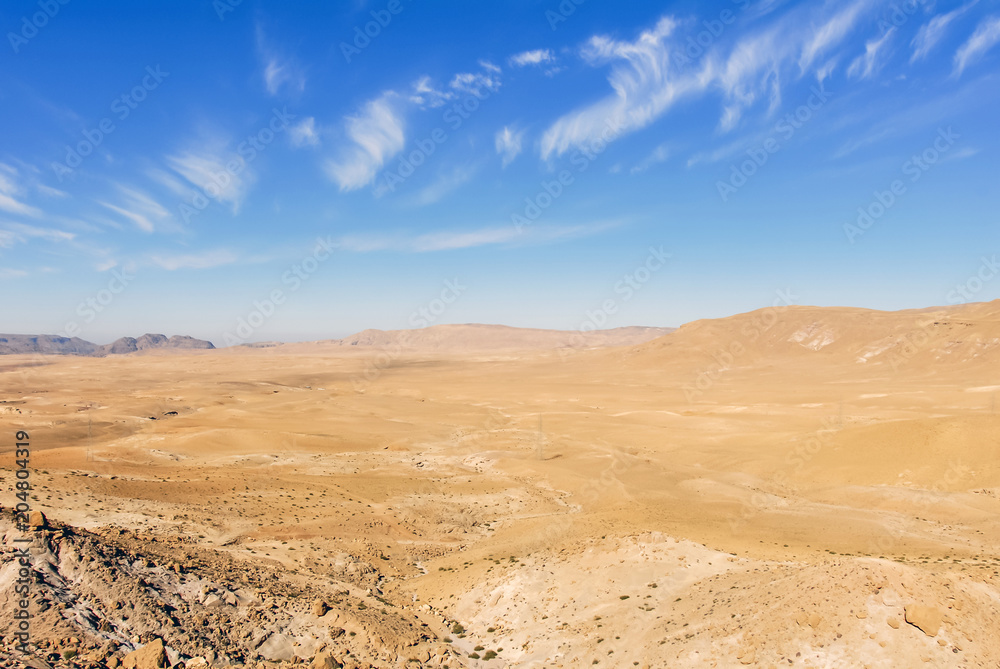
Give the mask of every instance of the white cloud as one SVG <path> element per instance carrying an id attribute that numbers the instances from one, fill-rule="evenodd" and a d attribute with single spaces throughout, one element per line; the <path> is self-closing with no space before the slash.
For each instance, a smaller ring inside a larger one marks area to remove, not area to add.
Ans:
<path id="1" fill-rule="evenodd" d="M 472 179 L 478 169 L 474 166 L 463 165 L 441 175 L 432 183 L 421 190 L 417 196 L 416 203 L 421 206 L 432 204 L 440 200 Z"/>
<path id="2" fill-rule="evenodd" d="M 497 72 L 490 70 L 490 73 L 480 72 L 473 73 L 469 72 L 463 72 L 454 76 L 448 85 L 455 89 L 455 90 L 473 94 L 477 97 L 482 97 L 484 88 L 492 93 L 500 89 L 500 78 Z"/>
<path id="3" fill-rule="evenodd" d="M 327 161 L 325 168 L 328 176 L 339 185 L 341 191 L 349 191 L 361 188 L 371 183 L 385 162 L 401 151 L 405 144 L 405 135 L 402 120 L 393 107 L 394 94 L 389 92 L 365 104 L 359 114 L 345 118 L 346 133 L 354 144 L 345 149 L 339 159 Z"/>
<path id="4" fill-rule="evenodd" d="M 0 210 L 13 214 L 37 218 L 41 217 L 43 212 L 39 209 L 22 202 L 18 199 L 25 190 L 15 181 L 19 174 L 18 169 L 0 162 Z"/>
<path id="5" fill-rule="evenodd" d="M 495 147 L 498 154 L 502 156 L 502 165 L 504 168 L 511 163 L 522 150 L 522 139 L 524 132 L 513 129 L 509 126 L 505 126 L 495 135 Z"/>
<path id="6" fill-rule="evenodd" d="M 436 108 L 444 105 L 448 101 L 454 99 L 457 95 L 453 92 L 440 90 L 434 87 L 429 76 L 424 76 L 413 83 L 413 91 L 409 98 L 410 101 L 422 107 Z"/>
<path id="7" fill-rule="evenodd" d="M 644 159 L 630 170 L 630 174 L 635 174 L 644 171 L 657 164 L 667 161 L 670 156 L 669 146 L 665 143 L 658 146 Z"/>
<path id="8" fill-rule="evenodd" d="M 987 18 L 980 22 L 972 36 L 959 48 L 954 57 L 954 76 L 959 76 L 968 65 L 975 62 L 1000 41 L 1000 16 L 995 15 Z"/>
<path id="9" fill-rule="evenodd" d="M 9 248 L 20 243 L 26 243 L 32 239 L 39 239 L 55 243 L 64 242 L 73 242 L 76 237 L 75 234 L 61 230 L 17 223 L 8 221 L 3 223 L 4 228 L 0 228 L 0 248 Z"/>
<path id="10" fill-rule="evenodd" d="M 0 209 L 9 213 L 27 216 L 34 218 L 41 217 L 43 212 L 39 209 L 21 202 L 10 196 L 4 193 L 0 193 Z"/>
<path id="11" fill-rule="evenodd" d="M 307 117 L 298 124 L 291 127 L 289 131 L 292 144 L 297 147 L 318 145 L 320 141 L 319 135 L 315 125 L 315 117 Z"/>
<path id="12" fill-rule="evenodd" d="M 553 53 L 546 48 L 522 52 L 511 56 L 508 60 L 509 64 L 516 67 L 522 67 L 528 65 L 538 65 L 538 64 L 551 62 L 555 59 Z"/>
<path id="13" fill-rule="evenodd" d="M 910 59 L 911 64 L 926 57 L 943 36 L 950 24 L 976 4 L 978 0 L 973 0 L 968 3 L 947 13 L 934 16 L 929 22 L 921 27 L 911 43 L 914 49 L 913 53 Z"/>
<path id="14" fill-rule="evenodd" d="M 161 205 L 146 194 L 131 188 L 126 187 L 120 184 L 115 184 L 124 197 L 121 206 L 104 201 L 98 201 L 101 205 L 131 221 L 144 232 L 150 233 L 154 231 L 156 226 L 153 220 L 163 220 L 169 218 L 169 212 Z"/>
<path id="15" fill-rule="evenodd" d="M 592 37 L 582 54 L 590 63 L 605 62 L 613 59 L 625 62 L 614 67 L 609 78 L 614 94 L 557 120 L 543 135 L 541 143 L 541 156 L 546 159 L 554 153 L 560 155 L 572 147 L 606 136 L 643 127 L 665 111 L 673 102 L 679 93 L 676 83 L 668 78 L 669 58 L 665 40 L 674 30 L 677 24 L 672 18 L 664 18 L 659 21 L 653 30 L 643 32 L 635 42 L 618 42 L 605 37 Z"/>
<path id="16" fill-rule="evenodd" d="M 746 109 L 763 99 L 769 100 L 768 113 L 774 113 L 780 106 L 784 70 L 797 64 L 799 77 L 814 67 L 814 62 L 842 43 L 864 14 L 868 4 L 863 0 L 858 0 L 844 9 L 829 9 L 837 5 L 799 5 L 766 27 L 753 32 L 744 31 L 728 39 L 723 37 L 708 49 L 697 69 L 672 60 L 670 54 L 684 51 L 686 44 L 675 32 L 679 22 L 668 16 L 661 18 L 653 28 L 642 32 L 635 41 L 620 41 L 601 36 L 594 36 L 581 51 L 581 56 L 592 65 L 613 64 L 608 80 L 613 94 L 559 118 L 543 134 L 540 150 L 543 159 L 562 154 L 572 148 L 613 140 L 624 134 L 644 128 L 661 117 L 680 99 L 715 89 L 723 94 L 719 131 L 728 132 L 738 125 Z M 836 57 L 826 57 L 817 77 L 826 76 Z"/>
<path id="17" fill-rule="evenodd" d="M 69 197 L 69 194 L 64 191 L 46 185 L 41 183 L 35 183 L 34 186 L 39 193 L 48 197 L 61 198 Z"/>
<path id="18" fill-rule="evenodd" d="M 300 94 L 305 88 L 305 76 L 293 59 L 278 54 L 273 48 L 268 45 L 262 26 L 258 24 L 256 30 L 256 44 L 258 57 L 262 64 L 262 77 L 268 93 L 273 96 L 278 95 L 284 88 Z"/>
<path id="19" fill-rule="evenodd" d="M 880 38 L 873 39 L 865 43 L 865 53 L 855 59 L 850 65 L 847 70 L 847 76 L 854 78 L 867 79 L 877 72 L 880 66 L 879 61 L 879 56 L 887 42 L 891 39 L 895 32 L 895 27 L 892 27 Z"/>
<path id="20" fill-rule="evenodd" d="M 337 247 L 345 251 L 360 253 L 380 251 L 392 251 L 414 253 L 436 252 L 502 244 L 519 245 L 539 244 L 594 235 L 621 226 L 619 221 L 563 226 L 556 225 L 527 227 L 520 230 L 511 225 L 483 228 L 467 231 L 442 231 L 407 237 L 403 235 L 347 235 L 336 242 Z"/>
<path id="21" fill-rule="evenodd" d="M 197 254 L 175 255 L 166 256 L 154 255 L 150 259 L 154 264 L 168 271 L 174 271 L 180 269 L 206 269 L 234 263 L 239 259 L 235 254 L 227 250 L 214 250 Z"/>
<path id="22" fill-rule="evenodd" d="M 208 194 L 220 202 L 229 204 L 233 213 L 237 214 L 249 189 L 256 179 L 255 174 L 243 158 L 234 152 L 230 154 L 223 149 L 225 143 L 216 139 L 206 141 L 201 149 L 189 151 L 167 157 L 166 161 L 170 168 L 189 182 L 197 190 Z M 229 170 L 226 165 L 237 160 L 242 166 L 240 170 Z M 162 183 L 169 184 L 169 180 L 163 179 Z M 176 188 L 176 184 L 172 184 L 171 189 Z"/>
<path id="23" fill-rule="evenodd" d="M 478 60 L 478 64 L 486 70 L 494 73 L 495 74 L 500 74 L 502 71 L 500 67 L 487 60 Z"/>
<path id="24" fill-rule="evenodd" d="M 812 64 L 814 59 L 844 39 L 858 20 L 866 4 L 863 0 L 858 0 L 824 22 L 813 34 L 811 39 L 805 44 L 799 61 L 800 71 L 805 72 Z"/>

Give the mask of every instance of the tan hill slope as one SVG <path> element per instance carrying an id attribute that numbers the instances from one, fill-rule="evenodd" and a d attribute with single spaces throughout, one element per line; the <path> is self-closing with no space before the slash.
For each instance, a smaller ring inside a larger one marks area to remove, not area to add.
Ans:
<path id="1" fill-rule="evenodd" d="M 654 364 L 692 357 L 717 361 L 728 368 L 766 361 L 804 361 L 817 365 L 886 366 L 895 369 L 905 364 L 920 368 L 936 365 L 982 365 L 1000 358 L 1000 299 L 994 302 L 889 312 L 855 308 L 798 306 L 772 307 L 724 318 L 699 320 L 681 326 L 676 332 L 635 347 L 628 356 L 637 363 Z"/>
<path id="2" fill-rule="evenodd" d="M 636 345 L 672 332 L 675 328 L 666 328 L 633 326 L 587 332 L 521 328 L 499 325 L 475 324 L 446 324 L 411 330 L 386 330 L 368 329 L 342 339 L 314 342 L 298 346 L 348 347 L 407 350 L 417 352 L 441 352 L 448 353 L 517 350 L 608 347 Z"/>

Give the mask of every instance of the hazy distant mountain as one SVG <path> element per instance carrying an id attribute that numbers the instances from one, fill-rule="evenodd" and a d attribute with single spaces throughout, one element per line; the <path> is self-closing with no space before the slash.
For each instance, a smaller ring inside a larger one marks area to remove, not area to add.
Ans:
<path id="1" fill-rule="evenodd" d="M 124 337 L 106 345 L 98 345 L 75 337 L 70 338 L 53 335 L 18 335 L 0 334 L 0 355 L 19 354 L 49 354 L 97 356 L 124 354 L 153 349 L 214 349 L 212 342 L 193 338 L 188 336 L 176 335 L 169 338 L 161 334 L 145 334 L 138 338 Z"/>
<path id="2" fill-rule="evenodd" d="M 676 328 L 666 328 L 633 326 L 586 332 L 521 328 L 499 325 L 471 324 L 448 324 L 410 330 L 396 330 L 388 331 L 369 329 L 341 339 L 313 342 L 299 346 L 331 346 L 387 349 L 396 348 L 418 352 L 475 352 L 513 350 L 538 350 L 568 348 L 583 348 L 637 345 L 673 332 Z"/>
<path id="3" fill-rule="evenodd" d="M 93 355 L 100 347 L 95 344 L 75 337 L 70 338 L 53 335 L 22 335 L 0 334 L 0 354 L 28 354 L 32 353 L 49 354 Z"/>

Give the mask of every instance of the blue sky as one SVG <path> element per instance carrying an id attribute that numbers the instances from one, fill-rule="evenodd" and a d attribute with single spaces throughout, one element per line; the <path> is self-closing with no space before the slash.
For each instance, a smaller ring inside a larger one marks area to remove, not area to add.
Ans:
<path id="1" fill-rule="evenodd" d="M 334 338 L 368 327 L 388 329 L 435 323 L 480 322 L 563 329 L 677 324 L 765 307 L 790 294 L 796 303 L 897 309 L 1000 297 L 993 257 L 1000 250 L 997 110 L 1000 103 L 1000 2 L 758 1 L 607 3 L 596 0 L 486 3 L 394 1 L 286 3 L 226 0 L 160 3 L 11 0 L 0 7 L 0 278 L 4 294 L 3 332 L 73 334 L 98 342 L 147 331 L 191 334 L 217 342 Z"/>

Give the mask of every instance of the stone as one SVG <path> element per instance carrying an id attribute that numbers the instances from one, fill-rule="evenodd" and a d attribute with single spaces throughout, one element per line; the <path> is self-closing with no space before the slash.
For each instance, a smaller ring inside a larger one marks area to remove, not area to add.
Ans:
<path id="1" fill-rule="evenodd" d="M 323 651 L 316 654 L 311 664 L 312 669 L 340 669 L 342 665 L 330 652 Z"/>
<path id="2" fill-rule="evenodd" d="M 899 629 L 900 623 L 898 619 L 894 617 L 889 617 L 887 620 L 887 624 L 894 629 Z"/>
<path id="3" fill-rule="evenodd" d="M 941 626 L 944 614 L 942 610 L 936 607 L 917 604 L 910 604 L 905 607 L 905 621 L 923 631 L 928 636 L 935 637 Z"/>
<path id="4" fill-rule="evenodd" d="M 31 530 L 39 530 L 46 529 L 48 525 L 46 516 L 40 511 L 33 511 L 29 513 L 28 524 Z"/>
<path id="5" fill-rule="evenodd" d="M 163 669 L 167 667 L 168 663 L 164 645 L 162 639 L 157 639 L 126 655 L 122 663 L 123 669 Z"/>
<path id="6" fill-rule="evenodd" d="M 280 633 L 273 634 L 257 648 L 257 653 L 266 659 L 274 662 L 281 661 L 289 661 L 295 656 L 292 639 Z"/>
<path id="7" fill-rule="evenodd" d="M 312 608 L 312 612 L 314 616 L 320 617 L 324 616 L 330 609 L 329 605 L 325 601 L 317 599 L 313 603 Z"/>

